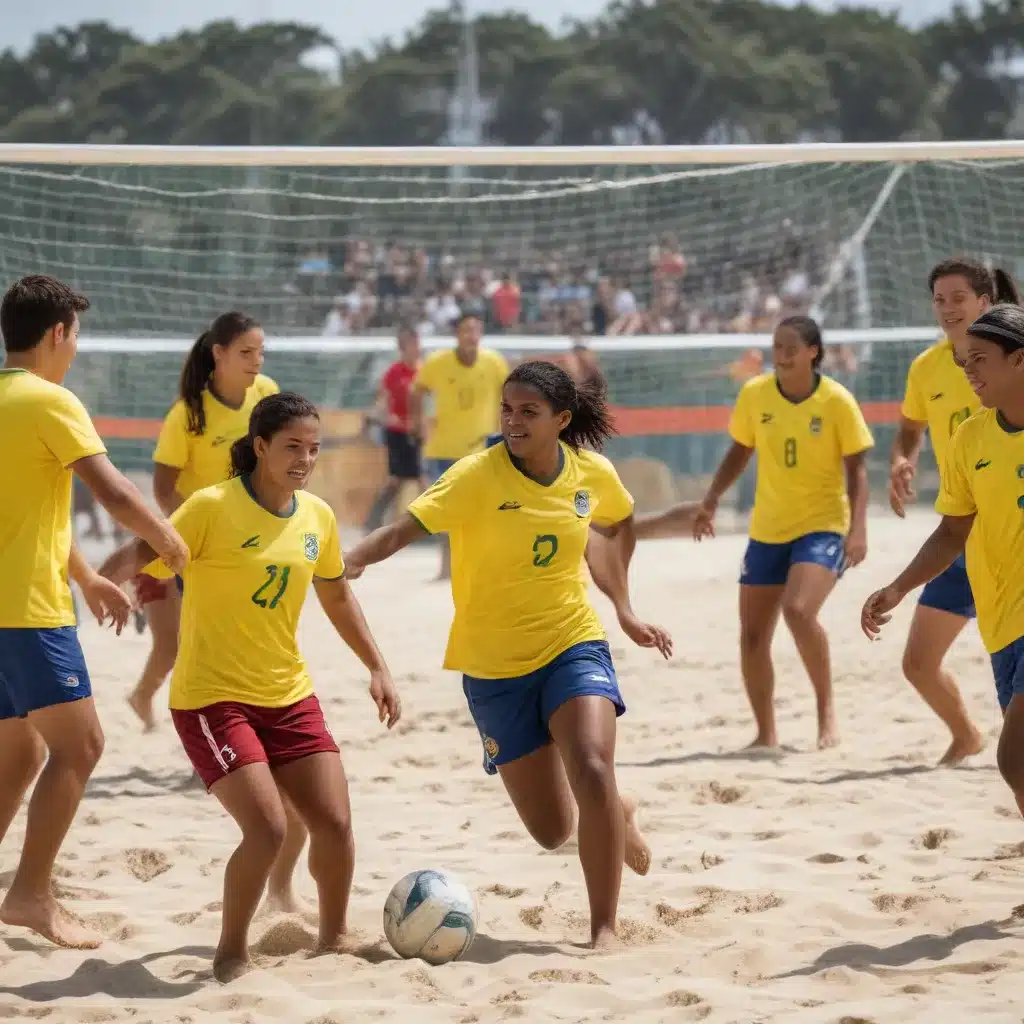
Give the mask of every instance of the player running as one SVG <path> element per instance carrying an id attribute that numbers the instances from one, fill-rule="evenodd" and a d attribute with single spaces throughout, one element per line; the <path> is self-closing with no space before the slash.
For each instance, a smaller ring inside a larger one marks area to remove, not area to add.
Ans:
<path id="1" fill-rule="evenodd" d="M 962 369 L 968 348 L 967 328 L 996 302 L 1019 302 L 1018 292 L 1008 273 L 998 269 L 991 271 L 976 261 L 959 258 L 937 264 L 928 277 L 936 316 L 945 336 L 914 359 L 908 373 L 899 426 L 891 452 L 889 496 L 894 513 L 904 518 L 906 504 L 913 496 L 912 486 L 926 426 L 941 475 L 951 436 L 958 426 L 982 407 Z M 983 750 L 986 741 L 969 716 L 954 678 L 941 663 L 968 621 L 975 616 L 975 605 L 963 555 L 923 588 L 912 619 L 903 656 L 903 674 L 950 730 L 953 739 L 939 763 L 953 765 Z"/>
<path id="2" fill-rule="evenodd" d="M 843 571 L 862 562 L 867 552 L 866 520 L 868 489 L 865 454 L 874 441 L 857 402 L 845 387 L 819 371 L 825 349 L 818 324 L 807 316 L 783 319 L 774 332 L 772 347 L 773 371 L 751 379 L 741 388 L 728 425 L 732 443 L 700 505 L 674 508 L 645 525 L 645 534 L 656 535 L 659 521 L 692 519 L 695 540 L 714 535 L 713 524 L 718 503 L 757 451 L 757 483 L 748 544 L 740 573 L 740 643 L 741 671 L 758 730 L 752 748 L 772 748 L 778 745 L 774 706 L 774 671 L 770 650 L 780 614 L 785 620 L 815 691 L 817 707 L 817 744 L 820 750 L 839 743 L 833 699 L 829 642 L 817 616 Z"/>
<path id="3" fill-rule="evenodd" d="M 368 565 L 384 560 L 427 533 L 448 532 L 452 548 L 452 592 L 456 608 L 443 667 L 463 673 L 463 689 L 482 740 L 485 771 L 499 774 L 523 824 L 544 849 L 558 849 L 571 835 L 577 806 L 579 851 L 590 902 L 593 945 L 606 945 L 614 932 L 623 861 L 642 875 L 650 868 L 650 852 L 635 823 L 633 804 L 618 795 L 614 767 L 616 720 L 625 710 L 604 630 L 588 599 L 582 568 L 591 523 L 616 541 L 621 556 L 595 577 L 614 604 L 622 630 L 637 644 L 670 654 L 672 641 L 662 629 L 640 622 L 630 604 L 626 568 L 632 549 L 632 500 L 608 459 L 582 446 L 601 447 L 612 431 L 600 381 L 578 387 L 564 370 L 546 361 L 519 364 L 505 380 L 500 410 L 504 442 L 459 461 L 410 506 L 403 518 L 363 539 L 349 552 L 347 574 L 354 578 Z"/>
<path id="4" fill-rule="evenodd" d="M 411 389 L 409 413 L 413 433 L 420 438 L 425 436 L 424 396 L 431 393 L 434 403 L 433 422 L 423 448 L 428 481 L 432 484 L 459 459 L 483 447 L 497 420 L 503 382 L 508 373 L 507 363 L 500 353 L 481 347 L 482 322 L 478 316 L 466 313 L 456 323 L 456 348 L 432 353 L 419 368 Z M 451 556 L 448 538 L 441 537 L 441 567 L 438 580 L 448 580 L 451 574 Z"/>
<path id="5" fill-rule="evenodd" d="M 346 579 L 335 517 L 328 504 L 304 490 L 319 454 L 321 434 L 317 408 L 299 395 L 284 393 L 263 398 L 253 410 L 248 434 L 231 447 L 231 480 L 193 493 L 171 516 L 191 553 L 184 577 L 181 644 L 171 681 L 170 703 L 175 726 L 195 771 L 241 829 L 242 839 L 225 868 L 222 930 L 214 960 L 215 977 L 228 982 L 248 968 L 248 930 L 286 836 L 286 812 L 278 790 L 285 792 L 310 831 L 309 867 L 319 892 L 320 949 L 338 949 L 343 941 L 354 862 L 347 778 L 295 638 L 299 617 L 311 583 L 332 626 L 370 672 L 370 694 L 389 729 L 400 719 L 400 704 L 388 670 Z M 165 578 L 172 573 L 143 541 L 112 554 L 101 571 L 113 580 L 124 580 L 142 569 Z"/>
<path id="6" fill-rule="evenodd" d="M 186 359 L 180 376 L 180 395 L 163 422 L 154 454 L 153 494 L 161 510 L 169 516 L 192 492 L 223 481 L 228 478 L 230 444 L 247 433 L 251 411 L 262 397 L 279 391 L 275 382 L 260 373 L 264 357 L 264 333 L 256 320 L 240 312 L 227 312 L 217 317 L 195 342 Z M 147 732 L 155 727 L 154 697 L 173 667 L 177 649 L 180 602 L 176 581 L 165 582 L 142 573 L 135 581 L 137 598 L 144 608 L 151 628 L 152 647 L 140 678 L 128 700 Z"/>
<path id="7" fill-rule="evenodd" d="M 991 658 L 999 703 L 1004 715 L 996 763 L 1024 815 L 1024 556 L 1024 309 L 1017 305 L 999 304 L 984 313 L 967 328 L 966 375 L 983 408 L 960 425 L 948 444 L 936 509 L 943 518 L 906 568 L 892 583 L 871 595 L 861 611 L 861 628 L 873 640 L 909 592 L 936 579 L 965 552 L 981 636 Z"/>
<path id="8" fill-rule="evenodd" d="M 4 580 L 0 600 L 0 843 L 8 830 L 31 783 L 39 776 L 29 804 L 21 858 L 0 908 L 0 923 L 29 928 L 60 946 L 95 949 L 102 939 L 71 916 L 53 897 L 51 883 L 54 862 L 78 808 L 86 784 L 103 750 L 104 738 L 92 698 L 90 678 L 79 641 L 68 576 L 76 581 L 97 619 L 114 618 L 120 631 L 131 607 L 125 595 L 90 569 L 71 539 L 72 474 L 80 478 L 113 519 L 144 539 L 176 571 L 182 571 L 189 555 L 174 527 L 148 510 L 137 488 L 115 469 L 81 401 L 61 385 L 75 356 L 80 315 L 90 307 L 87 299 L 52 277 L 26 276 L 11 286 L 0 304 L 0 327 L 7 356 L 0 374 L 0 436 L 8 439 L 0 465 L 0 557 Z"/>

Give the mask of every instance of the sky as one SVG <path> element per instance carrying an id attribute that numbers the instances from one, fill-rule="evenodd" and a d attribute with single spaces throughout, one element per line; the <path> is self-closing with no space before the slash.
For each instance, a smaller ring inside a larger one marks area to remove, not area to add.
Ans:
<path id="1" fill-rule="evenodd" d="M 356 0 L 176 0 L 172 3 L 158 3 L 153 0 L 45 0 L 41 3 L 21 3 L 5 0 L 0 29 L 0 48 L 13 47 L 18 53 L 27 49 L 36 34 L 63 25 L 72 25 L 88 20 L 106 20 L 149 41 L 185 28 L 193 29 L 218 18 L 232 18 L 244 24 L 268 20 L 293 20 L 321 27 L 345 49 L 363 48 L 374 41 L 387 37 L 399 40 L 429 11 L 445 4 L 447 0 L 388 0 L 367 3 Z M 557 29 L 565 18 L 591 18 L 606 5 L 605 0 L 468 0 L 469 10 L 475 14 L 511 9 L 521 10 Z M 903 20 L 914 26 L 946 12 L 952 0 L 847 0 L 851 4 L 899 11 Z M 835 0 L 811 0 L 818 6 L 835 7 Z"/>

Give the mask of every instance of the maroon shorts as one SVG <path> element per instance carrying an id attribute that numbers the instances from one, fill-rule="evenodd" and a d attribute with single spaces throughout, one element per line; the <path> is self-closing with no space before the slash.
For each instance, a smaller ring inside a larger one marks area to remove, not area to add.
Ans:
<path id="1" fill-rule="evenodd" d="M 140 573 L 134 577 L 134 583 L 137 600 L 140 607 L 148 604 L 165 600 L 168 594 L 168 586 L 172 581 L 163 580 L 149 575 Z"/>
<path id="2" fill-rule="evenodd" d="M 296 703 L 285 707 L 262 707 L 240 702 L 222 701 L 194 710 L 172 710 L 172 719 L 189 759 L 208 790 L 215 783 L 238 768 L 255 763 L 266 763 L 272 768 L 319 753 L 338 753 L 339 749 L 326 724 L 318 698 L 313 694 Z"/>

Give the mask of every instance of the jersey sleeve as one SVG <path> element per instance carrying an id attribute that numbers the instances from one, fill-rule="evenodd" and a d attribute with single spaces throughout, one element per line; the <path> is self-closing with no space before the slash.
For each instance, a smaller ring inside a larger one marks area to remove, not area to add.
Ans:
<path id="1" fill-rule="evenodd" d="M 271 395 L 280 393 L 280 388 L 276 381 L 269 377 L 261 374 L 257 379 L 258 392 L 262 398 Z"/>
<path id="2" fill-rule="evenodd" d="M 602 457 L 599 464 L 600 469 L 596 477 L 596 507 L 592 516 L 592 523 L 605 527 L 612 526 L 623 521 L 634 513 L 634 499 L 625 486 L 610 461 Z"/>
<path id="3" fill-rule="evenodd" d="M 940 490 L 934 507 L 940 515 L 958 517 L 963 517 L 975 514 L 977 510 L 969 478 L 965 468 L 967 463 L 965 447 L 967 434 L 960 426 L 954 433 L 950 441 L 940 476 Z"/>
<path id="4" fill-rule="evenodd" d="M 83 404 L 71 391 L 61 388 L 47 402 L 40 424 L 40 436 L 42 441 L 65 469 L 82 458 L 105 453 L 106 449 Z"/>
<path id="5" fill-rule="evenodd" d="M 408 511 L 430 534 L 449 532 L 460 524 L 471 511 L 475 497 L 473 480 L 475 467 L 479 465 L 476 459 L 469 457 L 458 461 L 443 474 L 437 482 L 409 504 Z"/>
<path id="6" fill-rule="evenodd" d="M 906 419 L 921 423 L 926 423 L 928 418 L 925 396 L 921 383 L 921 367 L 920 356 L 912 362 L 908 372 L 904 396 L 901 408 L 901 413 Z"/>
<path id="7" fill-rule="evenodd" d="M 323 528 L 322 543 L 314 570 L 314 577 L 325 580 L 336 580 L 344 574 L 344 563 L 336 517 L 330 508 L 325 507 L 323 513 Z"/>
<path id="8" fill-rule="evenodd" d="M 187 428 L 186 410 L 183 402 L 179 400 L 172 407 L 162 423 L 153 457 L 153 462 L 182 470 L 189 463 L 190 443 Z"/>
<path id="9" fill-rule="evenodd" d="M 733 441 L 748 448 L 754 448 L 755 442 L 754 422 L 752 413 L 753 397 L 752 382 L 748 382 L 742 386 L 739 392 L 731 414 L 728 429 L 729 435 Z"/>
<path id="10" fill-rule="evenodd" d="M 170 516 L 169 520 L 181 537 L 189 551 L 191 561 L 201 556 L 209 522 L 217 504 L 217 497 L 197 492 L 184 501 Z M 141 571 L 145 574 L 160 579 L 168 579 L 176 575 L 159 559 L 155 559 Z"/>
<path id="11" fill-rule="evenodd" d="M 873 447 L 874 440 L 859 404 L 851 393 L 844 389 L 839 394 L 838 433 L 841 453 L 844 457 L 860 453 Z"/>

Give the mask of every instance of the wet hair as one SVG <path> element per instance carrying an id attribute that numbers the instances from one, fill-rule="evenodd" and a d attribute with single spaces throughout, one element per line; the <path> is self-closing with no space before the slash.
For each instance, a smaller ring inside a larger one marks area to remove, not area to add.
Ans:
<path id="1" fill-rule="evenodd" d="M 1003 269 L 998 267 L 990 269 L 979 261 L 963 257 L 957 257 L 940 262 L 933 268 L 928 277 L 929 292 L 934 293 L 935 285 L 939 279 L 951 276 L 959 276 L 965 279 L 977 297 L 987 297 L 993 304 L 1004 303 L 1020 304 L 1021 296 L 1011 275 Z"/>
<path id="2" fill-rule="evenodd" d="M 20 279 L 9 288 L 0 303 L 0 329 L 6 351 L 10 353 L 29 352 L 37 346 L 48 331 L 61 322 L 69 331 L 74 323 L 75 314 L 85 312 L 91 306 L 87 298 L 53 277 L 41 275 L 30 275 Z"/>
<path id="3" fill-rule="evenodd" d="M 230 450 L 231 477 L 251 474 L 256 468 L 258 462 L 254 442 L 257 437 L 269 442 L 282 430 L 296 420 L 307 418 L 320 419 L 316 405 L 302 396 L 291 392 L 282 392 L 266 396 L 258 402 L 251 413 L 247 435 L 234 442 Z"/>
<path id="4" fill-rule="evenodd" d="M 560 433 L 560 439 L 575 451 L 587 443 L 596 450 L 601 450 L 608 439 L 616 432 L 606 403 L 607 386 L 602 376 L 577 385 L 565 370 L 551 362 L 537 360 L 521 363 L 513 369 L 506 379 L 505 384 L 515 383 L 530 387 L 539 392 L 555 414 L 565 411 L 571 412 L 571 420 Z"/>
<path id="5" fill-rule="evenodd" d="M 231 311 L 219 315 L 197 339 L 188 353 L 180 377 L 179 391 L 186 410 L 188 432 L 198 436 L 204 433 L 206 424 L 203 402 L 203 393 L 215 369 L 213 346 L 229 347 L 238 337 L 261 325 L 255 319 L 241 312 Z"/>
<path id="6" fill-rule="evenodd" d="M 815 369 L 819 369 L 824 357 L 824 342 L 820 326 L 815 319 L 804 315 L 794 315 L 781 320 L 775 330 L 785 327 L 794 330 L 799 336 L 805 345 L 809 347 L 816 346 L 817 350 L 812 363 Z"/>
<path id="7" fill-rule="evenodd" d="M 1009 303 L 1002 303 L 993 306 L 974 321 L 967 329 L 967 335 L 988 341 L 1000 347 L 1007 356 L 1024 348 L 1024 308 L 1017 304 Z"/>

